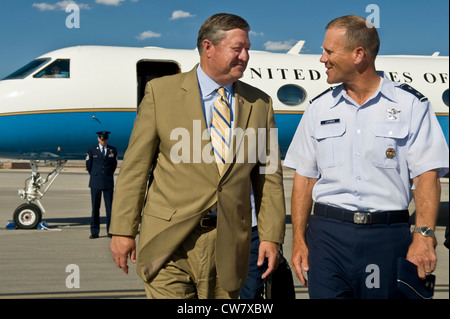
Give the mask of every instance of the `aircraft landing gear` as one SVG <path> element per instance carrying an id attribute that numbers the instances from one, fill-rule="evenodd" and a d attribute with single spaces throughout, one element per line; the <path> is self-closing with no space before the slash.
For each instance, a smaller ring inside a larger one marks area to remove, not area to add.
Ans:
<path id="1" fill-rule="evenodd" d="M 13 220 L 16 227 L 23 229 L 32 229 L 37 227 L 40 222 L 42 218 L 42 214 L 41 210 L 37 205 L 30 203 L 26 203 L 19 206 L 15 211 L 13 215 Z"/>
<path id="2" fill-rule="evenodd" d="M 52 184 L 68 160 L 54 161 L 44 161 L 43 166 L 49 166 L 58 165 L 46 178 L 41 177 L 38 168 L 39 161 L 31 160 L 30 165 L 32 170 L 31 177 L 27 180 L 25 188 L 18 191 L 20 197 L 28 202 L 21 205 L 14 211 L 13 217 L 14 223 L 17 228 L 26 229 L 35 229 L 42 219 L 42 214 L 44 214 L 45 210 L 40 201 Z M 40 191 L 41 187 L 47 183 L 49 183 L 43 192 Z M 36 201 L 36 204 L 31 202 Z"/>

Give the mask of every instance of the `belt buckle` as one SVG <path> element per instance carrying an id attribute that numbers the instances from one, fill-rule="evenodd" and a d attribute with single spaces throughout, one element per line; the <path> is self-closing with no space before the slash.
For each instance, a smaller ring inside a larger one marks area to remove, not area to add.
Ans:
<path id="1" fill-rule="evenodd" d="M 204 222 L 205 221 L 211 220 L 211 218 L 205 217 L 201 219 L 200 223 L 200 227 L 203 228 L 214 228 L 214 226 L 209 225 L 205 225 Z"/>
<path id="2" fill-rule="evenodd" d="M 205 228 L 209 227 L 203 224 L 203 223 L 205 220 L 205 218 L 202 218 L 200 222 L 200 227 Z"/>
<path id="3" fill-rule="evenodd" d="M 372 222 L 372 215 L 369 213 L 365 213 L 356 212 L 353 216 L 353 222 L 356 224 L 371 224 Z"/>

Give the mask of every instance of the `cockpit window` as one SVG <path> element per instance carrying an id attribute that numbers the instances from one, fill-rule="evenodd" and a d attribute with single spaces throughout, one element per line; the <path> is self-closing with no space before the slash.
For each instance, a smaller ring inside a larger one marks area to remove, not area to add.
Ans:
<path id="1" fill-rule="evenodd" d="M 48 62 L 51 59 L 47 58 L 40 58 L 42 59 L 37 59 L 32 61 L 18 70 L 9 75 L 2 80 L 18 79 L 22 79 L 26 77 L 35 71 L 44 64 Z"/>
<path id="2" fill-rule="evenodd" d="M 70 76 L 70 60 L 68 59 L 58 59 L 42 70 L 35 75 L 33 76 L 36 78 L 69 78 Z"/>

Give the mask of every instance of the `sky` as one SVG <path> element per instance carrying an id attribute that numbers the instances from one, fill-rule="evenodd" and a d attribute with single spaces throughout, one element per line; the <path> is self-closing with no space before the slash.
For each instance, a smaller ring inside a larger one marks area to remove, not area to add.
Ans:
<path id="1" fill-rule="evenodd" d="M 223 2 L 207 0 L 81 0 L 74 1 L 44 0 L 0 0 L 0 79 L 6 76 L 37 57 L 47 52 L 69 46 L 84 45 L 104 45 L 137 47 L 154 46 L 178 49 L 195 49 L 198 30 L 206 18 L 216 13 L 225 12 L 239 15 L 247 20 L 251 27 L 250 39 L 254 50 L 262 50 L 281 53 L 286 52 L 299 40 L 306 40 L 302 54 L 322 54 L 321 47 L 327 23 L 337 17 L 350 14 L 360 15 L 368 19 L 377 26 L 381 41 L 380 54 L 393 55 L 399 54 L 428 55 L 438 52 L 444 56 L 449 56 L 449 0 L 322 0 L 318 1 L 302 0 L 228 0 Z M 71 2 L 77 4 L 74 11 L 70 6 Z"/>

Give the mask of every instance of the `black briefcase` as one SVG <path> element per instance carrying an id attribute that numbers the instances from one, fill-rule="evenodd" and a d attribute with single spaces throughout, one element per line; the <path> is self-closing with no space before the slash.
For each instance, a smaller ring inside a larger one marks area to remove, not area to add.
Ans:
<path id="1" fill-rule="evenodd" d="M 290 300 L 295 299 L 295 290 L 293 278 L 292 274 L 291 269 L 288 262 L 283 255 L 282 248 L 281 246 L 280 253 L 280 257 L 279 264 L 276 270 L 270 275 L 266 279 L 264 296 L 265 294 L 265 299 L 279 299 Z"/>
<path id="2" fill-rule="evenodd" d="M 417 271 L 417 266 L 404 258 L 399 257 L 397 263 L 397 286 L 399 290 L 403 293 L 406 298 L 411 299 L 432 299 L 434 293 L 435 277 L 434 275 L 428 275 L 425 280 L 419 279 Z"/>

